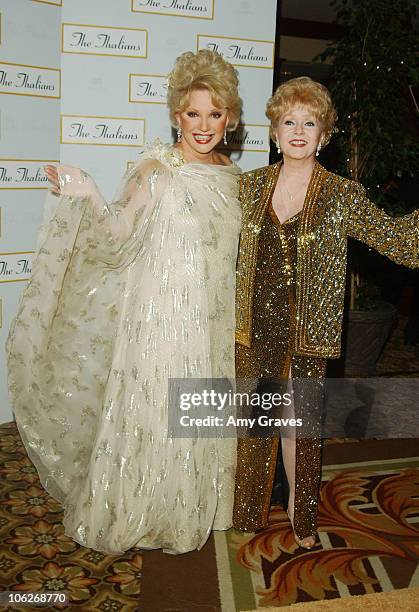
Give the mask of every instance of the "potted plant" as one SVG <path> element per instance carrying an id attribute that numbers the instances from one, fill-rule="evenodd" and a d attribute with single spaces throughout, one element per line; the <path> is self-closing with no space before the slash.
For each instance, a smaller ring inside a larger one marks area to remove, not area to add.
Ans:
<path id="1" fill-rule="evenodd" d="M 372 201 L 394 216 L 410 211 L 400 195 L 403 182 L 407 177 L 412 177 L 417 166 L 419 149 L 414 114 L 418 111 L 413 90 L 419 80 L 416 38 L 413 27 L 415 4 L 409 0 L 335 0 L 330 4 L 336 6 L 337 22 L 344 27 L 342 38 L 330 45 L 318 58 L 322 62 L 333 60 L 329 86 L 339 117 L 335 142 L 334 170 L 362 183 Z M 376 362 L 385 343 L 397 312 L 394 307 L 379 300 L 379 290 L 364 272 L 366 258 L 365 249 L 350 244 L 349 307 L 347 326 L 344 342 L 344 374 L 350 376 L 370 375 L 374 373 Z"/>

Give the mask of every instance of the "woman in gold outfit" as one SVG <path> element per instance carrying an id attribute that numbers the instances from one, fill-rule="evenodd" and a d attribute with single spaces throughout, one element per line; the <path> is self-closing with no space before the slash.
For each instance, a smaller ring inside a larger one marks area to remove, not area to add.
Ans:
<path id="1" fill-rule="evenodd" d="M 311 392 L 295 396 L 293 410 L 295 416 L 309 419 L 302 437 L 295 434 L 281 435 L 283 461 L 289 488 L 288 512 L 297 544 L 306 548 L 314 546 L 316 539 L 317 498 L 321 469 L 321 439 L 319 427 L 322 383 L 326 370 L 327 359 L 339 357 L 345 280 L 347 237 L 351 236 L 367 244 L 398 263 L 411 267 L 419 267 L 419 210 L 398 219 L 390 217 L 368 200 L 365 190 L 360 184 L 329 172 L 316 161 L 316 155 L 329 141 L 337 117 L 328 90 L 308 77 L 300 77 L 281 84 L 267 104 L 267 116 L 271 122 L 271 134 L 284 161 L 244 174 L 241 179 L 241 198 L 243 210 L 243 223 L 238 264 L 236 358 L 237 377 L 244 379 L 287 379 L 289 384 L 304 379 L 315 383 Z M 239 439 L 233 524 L 236 529 L 251 532 L 266 528 L 280 436 L 262 437 L 258 435 Z"/>

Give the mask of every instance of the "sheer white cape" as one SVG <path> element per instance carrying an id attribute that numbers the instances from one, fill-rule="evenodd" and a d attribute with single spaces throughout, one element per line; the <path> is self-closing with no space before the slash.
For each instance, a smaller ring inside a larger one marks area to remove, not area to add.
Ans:
<path id="1" fill-rule="evenodd" d="M 234 314 L 235 270 L 241 214 L 237 197 L 239 167 L 185 164 L 176 149 L 158 142 L 150 146 L 126 177 L 115 203 L 107 205 L 90 176 L 78 169 L 60 165 L 61 197 L 49 196 L 49 220 L 42 229 L 32 275 L 23 296 L 8 339 L 9 385 L 16 419 L 23 441 L 47 491 L 63 504 L 65 533 L 84 546 L 111 553 L 120 553 L 132 547 L 161 548 L 176 554 L 203 547 L 211 529 L 228 529 L 231 525 L 236 456 L 234 439 L 171 438 L 168 434 L 168 378 L 173 377 L 234 377 Z"/>

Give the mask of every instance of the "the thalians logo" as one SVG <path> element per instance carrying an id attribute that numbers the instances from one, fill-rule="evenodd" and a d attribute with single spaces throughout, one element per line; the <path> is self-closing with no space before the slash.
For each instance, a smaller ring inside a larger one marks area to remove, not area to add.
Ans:
<path id="1" fill-rule="evenodd" d="M 141 118 L 106 117 L 87 116 L 61 115 L 61 144 L 95 145 L 100 146 L 117 146 L 140 147 L 144 145 L 145 137 L 145 120 Z"/>
<path id="2" fill-rule="evenodd" d="M 2 62 L 0 65 L 0 93 L 48 98 L 60 98 L 60 71 L 59 69 Z"/>
<path id="3" fill-rule="evenodd" d="M 129 101 L 132 102 L 159 104 L 166 104 L 168 83 L 167 85 L 167 75 L 139 74 L 130 74 L 129 91 Z"/>
<path id="4" fill-rule="evenodd" d="M 132 12 L 139 12 L 190 18 L 214 20 L 214 4 L 215 0 L 132 0 Z"/>
<path id="5" fill-rule="evenodd" d="M 0 189 L 48 189 L 48 180 L 43 170 L 43 165 L 59 162 L 48 160 L 30 160 L 4 159 L 0 161 Z"/>
<path id="6" fill-rule="evenodd" d="M 262 68 L 272 69 L 274 64 L 274 41 L 267 41 L 219 36 L 205 35 L 197 34 L 197 49 L 208 49 L 219 53 L 232 64 L 236 66 Z"/>
<path id="7" fill-rule="evenodd" d="M 0 283 L 20 282 L 29 280 L 32 270 L 32 264 L 34 253 L 32 252 L 18 252 L 16 253 L 0 253 Z"/>
<path id="8" fill-rule="evenodd" d="M 148 35 L 147 31 L 143 29 L 121 28 L 110 26 L 104 26 L 64 23 L 62 26 L 62 53 L 69 53 L 128 57 L 147 58 L 147 49 Z"/>
<path id="9" fill-rule="evenodd" d="M 239 125 L 237 129 L 228 136 L 228 143 L 225 148 L 232 151 L 238 150 L 242 151 L 263 152 L 269 152 L 270 148 L 269 133 L 269 126 L 252 124 L 246 124 L 244 125 Z"/>

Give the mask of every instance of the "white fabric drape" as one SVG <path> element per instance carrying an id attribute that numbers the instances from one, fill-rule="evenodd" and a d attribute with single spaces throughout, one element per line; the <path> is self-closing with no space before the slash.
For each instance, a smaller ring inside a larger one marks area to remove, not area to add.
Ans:
<path id="1" fill-rule="evenodd" d="M 124 181 L 117 201 L 107 206 L 91 177 L 76 168 L 59 166 L 63 196 L 55 199 L 46 216 L 51 219 L 42 228 L 35 264 L 8 339 L 9 383 L 15 416 L 24 443 L 46 490 L 63 504 L 66 533 L 82 545 L 110 553 L 120 553 L 132 547 L 161 548 L 176 554 L 202 547 L 211 530 L 231 527 L 235 464 L 235 440 L 173 438 L 168 435 L 168 378 L 234 377 L 234 314 L 235 268 L 241 212 L 237 199 L 237 166 L 210 166 L 184 163 L 177 150 L 156 141 L 143 155 Z"/>

